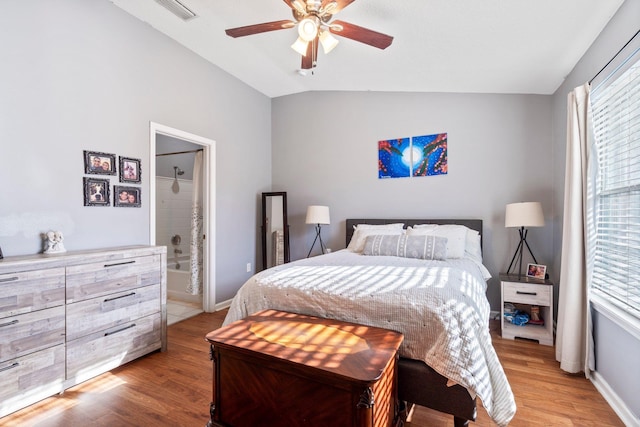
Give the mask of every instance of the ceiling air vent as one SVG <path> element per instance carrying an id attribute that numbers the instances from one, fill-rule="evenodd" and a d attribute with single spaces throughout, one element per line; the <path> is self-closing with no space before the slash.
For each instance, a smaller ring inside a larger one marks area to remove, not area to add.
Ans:
<path id="1" fill-rule="evenodd" d="M 185 21 L 188 21 L 198 16 L 187 7 L 179 0 L 154 0 L 159 4 L 164 7 L 172 13 L 180 18 Z"/>

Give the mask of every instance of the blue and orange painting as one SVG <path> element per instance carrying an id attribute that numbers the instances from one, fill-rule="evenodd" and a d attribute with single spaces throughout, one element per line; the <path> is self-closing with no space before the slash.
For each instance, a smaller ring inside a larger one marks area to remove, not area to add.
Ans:
<path id="1" fill-rule="evenodd" d="M 447 174 L 448 165 L 447 164 L 447 133 L 412 137 L 412 151 L 413 155 L 412 172 L 412 176 L 429 176 Z"/>
<path id="2" fill-rule="evenodd" d="M 379 178 L 392 178 L 407 177 L 411 176 L 410 142 L 410 138 L 398 138 L 398 139 L 378 141 L 379 163 Z"/>
<path id="3" fill-rule="evenodd" d="M 447 173 L 447 133 L 379 141 L 378 145 L 379 159 L 379 178 L 395 178 L 439 175 Z"/>

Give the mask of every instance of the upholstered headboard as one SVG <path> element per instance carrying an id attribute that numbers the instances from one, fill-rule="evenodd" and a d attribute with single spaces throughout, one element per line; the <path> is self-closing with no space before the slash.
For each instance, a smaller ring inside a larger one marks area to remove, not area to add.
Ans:
<path id="1" fill-rule="evenodd" d="M 420 224 L 437 224 L 441 225 L 448 224 L 452 224 L 463 225 L 471 229 L 478 231 L 481 237 L 481 246 L 482 244 L 482 233 L 483 223 L 481 219 L 346 219 L 346 245 L 348 246 L 353 234 L 355 225 L 360 224 L 368 224 L 379 225 L 397 223 L 404 223 L 405 227 Z"/>

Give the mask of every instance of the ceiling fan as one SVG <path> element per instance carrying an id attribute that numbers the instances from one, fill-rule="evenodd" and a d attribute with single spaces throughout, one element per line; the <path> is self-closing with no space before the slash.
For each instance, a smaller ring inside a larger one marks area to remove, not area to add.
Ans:
<path id="1" fill-rule="evenodd" d="M 335 14 L 356 0 L 283 0 L 291 8 L 295 20 L 282 20 L 228 29 L 225 31 L 227 35 L 236 38 L 266 32 L 297 27 L 299 36 L 291 47 L 302 56 L 302 69 L 310 69 L 316 67 L 318 44 L 322 44 L 325 55 L 329 53 L 339 42 L 332 34 L 351 39 L 381 49 L 387 48 L 393 42 L 393 37 L 362 27 L 339 20 L 330 21 Z"/>

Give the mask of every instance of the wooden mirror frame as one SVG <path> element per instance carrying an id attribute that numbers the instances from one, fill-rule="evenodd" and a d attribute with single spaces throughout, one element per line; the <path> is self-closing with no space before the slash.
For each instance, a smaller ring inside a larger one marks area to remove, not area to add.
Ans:
<path id="1" fill-rule="evenodd" d="M 287 192 L 262 192 L 262 222 L 261 226 L 262 242 L 262 270 L 269 268 L 267 264 L 268 260 L 267 233 L 267 223 L 268 219 L 267 210 L 267 198 L 281 196 L 282 198 L 282 208 L 283 216 L 282 220 L 283 228 L 284 250 L 284 263 L 290 262 L 289 230 L 287 211 Z"/>

